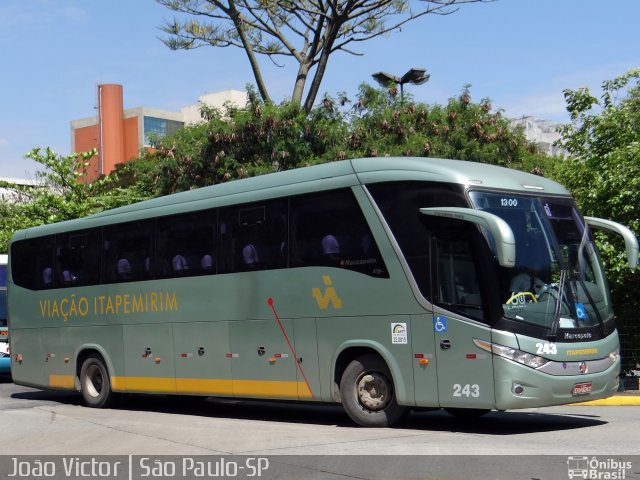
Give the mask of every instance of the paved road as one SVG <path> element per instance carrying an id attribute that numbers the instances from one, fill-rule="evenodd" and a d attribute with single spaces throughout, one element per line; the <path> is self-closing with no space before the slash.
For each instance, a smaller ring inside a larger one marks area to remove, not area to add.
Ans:
<path id="1" fill-rule="evenodd" d="M 116 409 L 99 410 L 83 407 L 79 395 L 39 391 L 5 382 L 0 384 L 0 420 L 3 455 L 241 455 L 254 457 L 268 455 L 385 455 L 387 466 L 403 458 L 405 466 L 410 464 L 403 455 L 432 455 L 438 460 L 447 455 L 515 455 L 519 465 L 529 462 L 542 469 L 546 465 L 537 455 L 559 455 L 566 471 L 567 456 L 615 456 L 640 454 L 640 408 L 633 406 L 566 406 L 506 412 L 494 412 L 473 421 L 456 419 L 441 411 L 413 413 L 398 428 L 368 429 L 355 427 L 339 406 L 211 399 L 199 402 L 189 402 L 165 397 L 145 396 L 133 397 Z M 529 474 L 525 478 L 554 478 Z M 343 469 L 344 476 L 316 478 L 348 478 Z M 495 476 L 490 478 L 520 478 L 516 476 L 503 477 Z"/>

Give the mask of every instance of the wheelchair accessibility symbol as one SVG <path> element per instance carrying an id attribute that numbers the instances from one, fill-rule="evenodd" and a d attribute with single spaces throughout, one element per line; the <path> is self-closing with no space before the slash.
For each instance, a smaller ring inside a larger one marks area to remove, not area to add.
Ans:
<path id="1" fill-rule="evenodd" d="M 433 320 L 434 324 L 434 330 L 436 333 L 440 333 L 447 332 L 447 320 L 445 316 L 434 316 Z"/>

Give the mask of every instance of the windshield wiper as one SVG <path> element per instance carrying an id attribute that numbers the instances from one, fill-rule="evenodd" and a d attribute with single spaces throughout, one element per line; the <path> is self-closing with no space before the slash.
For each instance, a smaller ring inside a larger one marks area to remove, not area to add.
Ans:
<path id="1" fill-rule="evenodd" d="M 578 280 L 583 291 L 584 291 L 585 295 L 595 314 L 600 330 L 602 336 L 604 336 L 605 329 L 604 322 L 602 316 L 589 291 L 582 277 L 578 277 Z M 587 314 L 586 309 L 585 310 L 585 314 Z"/>
<path id="2" fill-rule="evenodd" d="M 601 333 L 604 337 L 605 326 L 602 317 L 591 295 L 588 290 L 584 281 L 584 272 L 586 271 L 584 253 L 585 255 L 585 249 L 588 245 L 588 227 L 586 223 L 583 226 L 583 233 L 580 244 L 578 248 L 578 263 L 579 267 L 578 276 L 578 280 L 588 300 L 594 311 L 600 328 Z M 592 255 L 592 246 L 589 250 L 589 255 Z"/>
<path id="3" fill-rule="evenodd" d="M 560 277 L 557 296 L 555 305 L 554 312 L 553 322 L 551 326 L 551 330 L 548 336 L 550 339 L 555 340 L 557 336 L 557 332 L 559 325 L 562 308 L 565 286 L 566 285 L 568 272 L 564 268 L 560 272 Z"/>

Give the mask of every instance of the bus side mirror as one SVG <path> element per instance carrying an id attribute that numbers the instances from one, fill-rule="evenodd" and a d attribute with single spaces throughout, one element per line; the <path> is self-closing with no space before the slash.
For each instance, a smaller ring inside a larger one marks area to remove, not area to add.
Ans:
<path id="1" fill-rule="evenodd" d="M 514 234 L 510 227 L 504 220 L 497 216 L 488 212 L 469 208 L 451 207 L 438 207 L 434 208 L 421 208 L 420 212 L 425 215 L 444 217 L 468 222 L 476 224 L 485 228 L 492 237 L 495 243 L 498 262 L 500 266 L 511 268 L 515 266 L 516 248 Z"/>
<path id="2" fill-rule="evenodd" d="M 587 224 L 591 227 L 597 229 L 601 229 L 616 233 L 623 237 L 627 254 L 628 266 L 631 269 L 635 269 L 638 264 L 639 248 L 638 241 L 633 232 L 628 228 L 618 223 L 608 220 L 592 217 L 584 217 Z"/>

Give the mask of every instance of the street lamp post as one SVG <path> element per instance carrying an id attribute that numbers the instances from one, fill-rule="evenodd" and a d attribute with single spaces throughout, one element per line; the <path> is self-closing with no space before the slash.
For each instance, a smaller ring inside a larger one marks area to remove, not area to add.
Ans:
<path id="1" fill-rule="evenodd" d="M 384 72 L 378 72 L 373 74 L 372 77 L 382 86 L 386 88 L 394 84 L 400 85 L 401 103 L 403 102 L 404 98 L 403 87 L 405 83 L 409 83 L 417 85 L 420 85 L 427 82 L 430 78 L 430 74 L 426 73 L 426 69 L 412 68 L 400 77 Z"/>

